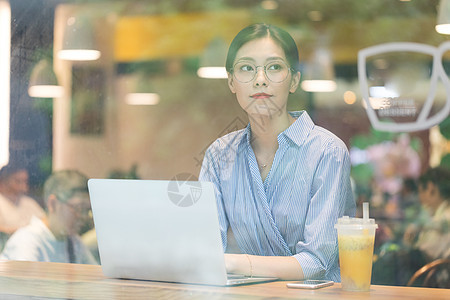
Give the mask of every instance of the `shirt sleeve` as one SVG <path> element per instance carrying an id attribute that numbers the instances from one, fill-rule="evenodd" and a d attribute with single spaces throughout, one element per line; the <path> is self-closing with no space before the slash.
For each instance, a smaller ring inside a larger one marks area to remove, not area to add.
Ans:
<path id="1" fill-rule="evenodd" d="M 219 151 L 215 150 L 214 143 L 206 150 L 202 165 L 201 172 L 200 170 L 199 180 L 202 181 L 212 182 L 214 184 L 215 194 L 217 204 L 219 223 L 221 234 L 222 243 L 224 251 L 226 251 L 227 245 L 227 231 L 229 224 L 225 211 L 224 206 L 222 193 L 221 188 L 219 166 Z"/>
<path id="2" fill-rule="evenodd" d="M 35 261 L 42 261 L 42 257 L 40 254 L 38 247 L 36 247 L 36 239 L 33 235 L 28 232 L 24 230 L 19 229 L 10 237 L 5 246 L 0 256 L 0 259 L 5 260 Z"/>
<path id="3" fill-rule="evenodd" d="M 314 173 L 312 182 L 311 195 L 308 211 L 305 222 L 304 239 L 297 243 L 295 257 L 301 265 L 304 274 L 306 278 L 325 278 L 340 282 L 340 275 L 338 263 L 338 255 L 337 232 L 334 227 L 338 218 L 344 215 L 354 216 L 356 209 L 350 182 L 350 163 L 348 151 L 343 147 L 332 147 L 325 150 Z"/>

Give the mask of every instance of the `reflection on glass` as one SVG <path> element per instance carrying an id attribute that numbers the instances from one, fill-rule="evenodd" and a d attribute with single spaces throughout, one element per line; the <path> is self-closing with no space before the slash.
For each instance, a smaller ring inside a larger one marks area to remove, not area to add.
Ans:
<path id="1" fill-rule="evenodd" d="M 443 67 L 443 55 L 450 47 L 450 43 L 444 43 L 438 48 L 422 44 L 408 43 L 393 43 L 379 45 L 361 50 L 359 54 L 358 69 L 361 91 L 366 104 L 367 113 L 374 129 L 389 131 L 414 131 L 426 129 L 441 122 L 448 114 L 450 107 L 450 83 Z"/>
<path id="2" fill-rule="evenodd" d="M 11 15 L 10 7 L 8 1 L 0 1 L 0 44 L 3 46 L 0 46 L 0 167 L 7 164 L 9 159 L 9 124 L 10 118 L 9 114 L 10 110 L 10 50 L 11 35 L 10 31 Z"/>

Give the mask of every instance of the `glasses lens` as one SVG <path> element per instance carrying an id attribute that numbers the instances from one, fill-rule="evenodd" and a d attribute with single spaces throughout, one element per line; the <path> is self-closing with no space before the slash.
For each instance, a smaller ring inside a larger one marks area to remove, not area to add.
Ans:
<path id="1" fill-rule="evenodd" d="M 250 63 L 246 62 L 239 62 L 237 63 L 236 63 L 233 70 L 234 70 L 234 75 L 237 80 L 244 83 L 251 81 L 254 77 L 256 73 L 256 66 Z"/>
<path id="2" fill-rule="evenodd" d="M 76 204 L 78 205 L 67 203 L 66 203 L 72 210 L 74 212 L 79 215 L 84 215 L 86 216 L 91 214 L 91 206 L 89 205 L 82 205 Z"/>
<path id="3" fill-rule="evenodd" d="M 285 62 L 281 61 L 275 61 L 269 63 L 264 66 L 265 73 L 268 80 L 278 83 L 284 81 L 287 77 L 289 73 L 289 68 Z M 235 78 L 239 81 L 245 83 L 249 82 L 254 79 L 257 71 L 258 67 L 251 63 L 247 62 L 239 62 L 235 64 L 233 69 Z"/>
<path id="4" fill-rule="evenodd" d="M 265 66 L 265 71 L 268 79 L 273 82 L 280 82 L 284 81 L 287 77 L 289 72 L 289 68 L 288 67 L 284 62 L 280 61 L 275 61 L 270 63 Z"/>

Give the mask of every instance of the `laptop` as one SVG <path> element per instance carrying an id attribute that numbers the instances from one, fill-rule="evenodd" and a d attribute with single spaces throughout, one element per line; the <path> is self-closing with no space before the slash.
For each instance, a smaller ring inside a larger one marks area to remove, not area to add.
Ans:
<path id="1" fill-rule="evenodd" d="M 105 276 L 115 278 L 134 279 L 223 286 L 272 281 L 278 278 L 250 277 L 234 274 L 229 277 L 226 272 L 213 184 L 209 182 L 187 181 L 139 180 L 105 179 L 89 179 L 88 184 L 102 270 Z"/>

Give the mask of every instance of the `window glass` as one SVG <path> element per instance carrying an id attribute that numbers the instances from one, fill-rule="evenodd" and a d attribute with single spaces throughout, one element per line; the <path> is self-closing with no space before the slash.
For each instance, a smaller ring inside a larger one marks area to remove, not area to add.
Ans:
<path id="1" fill-rule="evenodd" d="M 380 223 L 375 248 L 376 259 L 403 245 L 404 234 L 421 210 L 418 178 L 428 170 L 438 166 L 450 169 L 449 148 L 450 128 L 447 110 L 449 95 L 448 80 L 432 79 L 437 64 L 448 75 L 448 50 L 434 58 L 432 53 L 417 53 L 408 48 L 401 52 L 384 51 L 365 57 L 364 74 L 358 74 L 358 52 L 382 44 L 403 42 L 427 45 L 435 50 L 448 38 L 436 32 L 438 0 L 300 1 L 278 0 L 156 0 L 96 1 L 0 0 L 0 23 L 9 22 L 11 33 L 0 31 L 0 162 L 24 165 L 27 170 L 29 188 L 26 193 L 48 212 L 43 184 L 51 174 L 60 170 L 76 170 L 91 178 L 170 179 L 198 177 L 206 149 L 217 138 L 246 126 L 249 120 L 229 88 L 224 68 L 227 51 L 233 37 L 247 25 L 261 22 L 274 24 L 288 31 L 299 47 L 301 82 L 314 79 L 324 80 L 317 86 L 324 88 L 326 83 L 332 83 L 326 92 L 308 90 L 304 84 L 289 96 L 288 109 L 292 111 L 306 110 L 316 124 L 329 130 L 343 140 L 350 152 L 354 192 L 360 217 L 362 202 L 369 202 L 372 216 Z M 97 259 L 95 231 L 90 220 L 81 232 Z M 43 82 L 57 86 L 56 94 L 30 95 L 30 87 Z M 381 122 L 400 125 L 395 131 L 375 127 L 370 112 Z M 435 117 L 435 121 L 411 131 L 408 125 Z M 403 284 L 385 276 L 375 276 L 380 284 Z M 440 236 L 450 240 L 447 226 Z M 10 43 L 10 56 L 1 51 Z M 46 75 L 36 75 L 39 64 Z M 367 80 L 365 86 L 361 86 L 361 75 Z M 5 232 L 4 244 L 12 232 Z M 435 92 L 429 105 L 430 90 Z M 363 100 L 365 92 L 370 99 Z"/>

